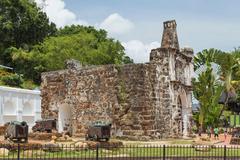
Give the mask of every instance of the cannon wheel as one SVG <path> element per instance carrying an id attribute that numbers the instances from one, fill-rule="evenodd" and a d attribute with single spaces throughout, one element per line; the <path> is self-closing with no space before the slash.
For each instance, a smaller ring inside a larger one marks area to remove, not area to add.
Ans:
<path id="1" fill-rule="evenodd" d="M 94 135 L 93 139 L 97 141 L 99 140 L 97 139 L 99 139 L 97 135 Z"/>
<path id="2" fill-rule="evenodd" d="M 86 134 L 85 139 L 87 142 L 89 140 L 89 136 L 90 135 Z"/>

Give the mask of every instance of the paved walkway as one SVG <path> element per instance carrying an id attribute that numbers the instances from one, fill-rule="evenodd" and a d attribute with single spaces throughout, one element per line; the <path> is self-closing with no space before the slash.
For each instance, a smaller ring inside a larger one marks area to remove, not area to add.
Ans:
<path id="1" fill-rule="evenodd" d="M 227 145 L 227 147 L 235 146 L 239 146 L 240 148 L 240 145 L 231 145 L 230 142 L 232 137 L 233 136 L 228 134 L 225 138 L 224 134 L 220 134 L 218 138 L 214 138 L 214 136 L 212 133 L 210 141 L 211 142 L 216 145 L 221 145 L 219 146 Z M 207 135 L 206 134 L 202 134 L 202 137 L 207 137 Z"/>

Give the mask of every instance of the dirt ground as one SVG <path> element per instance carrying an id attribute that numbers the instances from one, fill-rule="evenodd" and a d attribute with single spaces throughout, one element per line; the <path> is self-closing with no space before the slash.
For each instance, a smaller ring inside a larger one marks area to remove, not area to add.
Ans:
<path id="1" fill-rule="evenodd" d="M 203 135 L 200 137 L 198 137 L 190 139 L 169 139 L 159 140 L 141 141 L 135 141 L 127 140 L 115 139 L 113 138 L 109 141 L 120 141 L 125 145 L 139 145 L 137 146 L 146 145 L 150 146 L 165 145 L 189 145 L 196 144 L 209 145 L 213 144 L 220 145 L 229 145 L 231 137 L 230 135 L 225 139 L 224 135 L 220 135 L 218 139 L 215 139 L 213 136 L 211 139 L 207 138 L 207 135 Z M 70 140 L 63 142 L 65 141 L 60 142 L 56 141 L 55 143 L 60 144 L 74 144 L 77 142 L 85 142 L 85 138 L 71 137 Z M 53 141 L 35 140 L 29 139 L 29 143 L 40 144 L 45 144 Z M 0 136 L 0 141 L 4 141 L 4 137 L 2 136 Z"/>

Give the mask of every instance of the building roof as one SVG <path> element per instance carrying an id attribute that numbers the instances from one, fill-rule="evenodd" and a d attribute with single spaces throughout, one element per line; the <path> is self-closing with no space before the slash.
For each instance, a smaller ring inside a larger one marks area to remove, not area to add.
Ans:
<path id="1" fill-rule="evenodd" d="M 17 88 L 2 86 L 0 86 L 0 91 L 15 92 L 29 94 L 40 95 L 41 92 L 38 90 L 33 90 L 25 89 Z"/>
<path id="2" fill-rule="evenodd" d="M 194 103 L 196 104 L 192 104 L 192 110 L 194 113 L 199 112 L 200 104 L 198 103 Z"/>
<path id="3" fill-rule="evenodd" d="M 13 68 L 2 65 L 0 65 L 0 68 L 8 69 L 13 70 Z"/>
<path id="4" fill-rule="evenodd" d="M 236 100 L 237 95 L 236 94 L 232 92 L 228 92 L 224 91 L 223 93 L 222 91 L 220 98 L 218 102 L 220 104 L 225 104 L 226 101 L 231 102 L 237 101 Z"/>

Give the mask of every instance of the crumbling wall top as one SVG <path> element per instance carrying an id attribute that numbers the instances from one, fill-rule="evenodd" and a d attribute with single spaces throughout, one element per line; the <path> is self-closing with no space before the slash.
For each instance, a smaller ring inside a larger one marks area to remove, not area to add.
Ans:
<path id="1" fill-rule="evenodd" d="M 181 52 L 186 52 L 190 54 L 193 54 L 194 50 L 193 52 L 193 48 L 189 47 L 185 47 L 181 49 Z"/>
<path id="2" fill-rule="evenodd" d="M 65 68 L 68 69 L 73 69 L 74 70 L 79 69 L 82 67 L 81 63 L 77 60 L 73 59 L 69 59 L 65 61 Z"/>
<path id="3" fill-rule="evenodd" d="M 165 21 L 164 24 L 164 28 L 176 28 L 177 25 L 175 20 L 171 20 L 169 21 Z"/>

